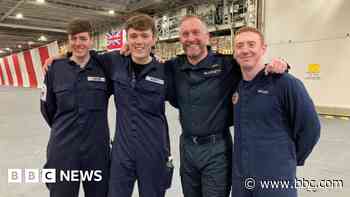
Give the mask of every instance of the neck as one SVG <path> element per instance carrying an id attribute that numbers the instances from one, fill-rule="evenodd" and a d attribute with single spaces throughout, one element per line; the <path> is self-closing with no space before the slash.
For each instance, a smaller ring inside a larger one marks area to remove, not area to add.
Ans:
<path id="1" fill-rule="evenodd" d="M 265 67 L 264 64 L 260 63 L 259 64 L 252 67 L 246 67 L 242 66 L 241 68 L 243 77 L 244 80 L 249 81 L 250 81 L 255 78 L 256 75 Z"/>
<path id="2" fill-rule="evenodd" d="M 152 57 L 150 56 L 143 58 L 138 58 L 131 55 L 132 60 L 134 63 L 144 65 L 150 63 L 152 61 Z"/>
<path id="3" fill-rule="evenodd" d="M 76 64 L 80 65 L 81 68 L 85 67 L 87 64 L 90 58 L 90 54 L 88 53 L 86 56 L 82 57 L 78 57 L 73 55 L 70 59 L 76 63 Z"/>
<path id="4" fill-rule="evenodd" d="M 206 58 L 208 54 L 208 50 L 205 50 L 205 51 L 202 55 L 197 57 L 193 57 L 187 56 L 187 58 L 188 62 L 192 64 L 192 65 L 196 65 L 205 58 Z"/>

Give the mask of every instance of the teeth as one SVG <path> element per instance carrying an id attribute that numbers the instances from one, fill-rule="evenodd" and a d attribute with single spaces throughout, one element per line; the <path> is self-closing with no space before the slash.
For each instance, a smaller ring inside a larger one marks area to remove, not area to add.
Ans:
<path id="1" fill-rule="evenodd" d="M 188 47 L 197 47 L 197 45 L 193 45 L 195 44 L 191 45 L 188 45 Z"/>

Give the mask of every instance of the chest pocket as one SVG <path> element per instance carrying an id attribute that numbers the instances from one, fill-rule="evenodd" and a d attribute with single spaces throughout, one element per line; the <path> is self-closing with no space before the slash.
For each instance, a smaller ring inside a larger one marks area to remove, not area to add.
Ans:
<path id="1" fill-rule="evenodd" d="M 201 71 L 201 75 L 205 78 L 209 78 L 221 76 L 224 71 L 224 67 L 220 65 L 219 65 L 216 67 L 208 69 L 204 69 Z"/>
<path id="2" fill-rule="evenodd" d="M 264 112 L 269 113 L 270 110 L 271 112 L 271 107 L 278 105 L 278 100 L 275 94 L 271 88 L 259 88 L 255 90 L 254 95 L 254 101 L 255 106 L 253 106 L 261 112 Z"/>
<path id="3" fill-rule="evenodd" d="M 165 94 L 164 85 L 163 85 L 148 81 L 143 81 L 137 85 L 138 99 L 137 97 L 138 105 L 139 109 L 144 111 L 148 113 L 157 114 L 163 113 L 165 102 L 164 104 Z"/>
<path id="4" fill-rule="evenodd" d="M 66 111 L 70 111 L 73 110 L 76 104 L 76 99 L 73 93 L 73 85 L 61 85 L 63 86 L 59 86 L 55 87 L 53 91 L 54 91 L 56 97 L 56 101 L 58 110 L 62 112 Z"/>
<path id="5" fill-rule="evenodd" d="M 107 84 L 104 82 L 88 82 L 88 99 L 87 106 L 88 104 L 88 109 L 93 110 L 102 110 L 107 109 L 108 96 L 107 89 Z"/>

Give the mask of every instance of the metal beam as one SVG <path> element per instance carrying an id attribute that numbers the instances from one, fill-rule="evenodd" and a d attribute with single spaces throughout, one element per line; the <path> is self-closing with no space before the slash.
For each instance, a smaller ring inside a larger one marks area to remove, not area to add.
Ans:
<path id="1" fill-rule="evenodd" d="M 0 22 L 4 21 L 7 17 L 13 13 L 18 7 L 24 3 L 25 3 L 26 0 L 22 0 L 20 1 L 12 8 L 8 11 L 1 17 Z"/>
<path id="2" fill-rule="evenodd" d="M 52 23 L 50 24 L 54 23 L 55 25 L 59 24 L 60 26 L 64 26 L 68 24 L 66 21 L 62 21 L 62 20 L 60 21 L 54 20 L 47 18 L 46 19 L 42 18 L 35 18 L 27 16 L 20 20 L 23 21 L 29 21 L 41 23 Z M 9 19 L 18 20 L 15 16 L 8 16 L 7 18 Z"/>
<path id="3" fill-rule="evenodd" d="M 91 6 L 86 5 L 82 4 L 81 5 L 70 3 L 66 1 L 57 1 L 49 0 L 44 3 L 46 4 L 40 5 L 47 8 L 56 9 L 64 9 L 67 11 L 72 10 L 75 12 L 87 13 L 99 16 L 107 16 L 112 17 L 112 16 L 108 14 L 108 8 L 102 8 Z M 116 6 L 113 6 L 117 15 L 119 13 L 121 14 L 125 12 L 121 10 L 126 10 L 126 6 L 120 5 L 119 5 L 117 10 Z M 36 2 L 32 0 L 28 0 L 27 2 L 28 4 L 32 4 L 36 6 L 38 6 Z"/>
<path id="4" fill-rule="evenodd" d="M 162 2 L 162 0 L 140 0 L 139 2 L 135 3 L 132 4 L 127 6 L 127 11 L 130 12 L 134 12 L 141 9 L 152 6 L 156 4 L 158 4 Z"/>
<path id="5" fill-rule="evenodd" d="M 33 30 L 44 31 L 51 32 L 66 33 L 66 30 L 53 28 L 38 27 L 32 26 L 20 25 L 14 24 L 0 23 L 0 27 L 5 27 L 21 29 Z"/>

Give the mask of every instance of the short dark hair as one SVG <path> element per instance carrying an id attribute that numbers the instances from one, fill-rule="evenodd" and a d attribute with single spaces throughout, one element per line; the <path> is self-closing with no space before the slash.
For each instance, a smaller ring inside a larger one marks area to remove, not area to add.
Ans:
<path id="1" fill-rule="evenodd" d="M 88 32 L 91 37 L 93 30 L 92 25 L 88 20 L 84 19 L 76 18 L 78 19 L 74 19 L 68 24 L 67 28 L 67 32 L 69 35 L 73 35 L 84 32 Z"/>
<path id="2" fill-rule="evenodd" d="M 150 16 L 145 14 L 140 14 L 133 16 L 128 19 L 125 24 L 125 29 L 127 33 L 129 29 L 132 28 L 136 30 L 143 31 L 147 30 L 151 30 L 154 36 L 156 36 L 157 32 L 157 31 L 154 19 Z"/>

